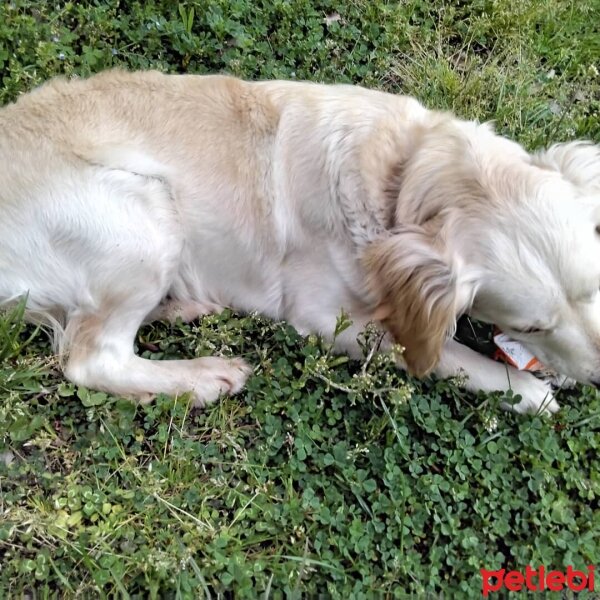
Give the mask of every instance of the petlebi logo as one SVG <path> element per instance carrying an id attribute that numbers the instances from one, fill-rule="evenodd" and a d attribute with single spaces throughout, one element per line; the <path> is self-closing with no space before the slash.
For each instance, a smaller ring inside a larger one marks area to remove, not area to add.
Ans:
<path id="1" fill-rule="evenodd" d="M 595 568 L 592 564 L 584 571 L 575 569 L 571 566 L 566 566 L 566 571 L 550 570 L 541 565 L 536 569 L 527 564 L 524 572 L 514 570 L 508 571 L 506 569 L 492 570 L 481 569 L 482 585 L 482 595 L 486 598 L 493 592 L 509 591 L 520 592 L 538 592 L 542 591 L 561 592 L 566 589 L 575 592 L 580 592 L 584 590 L 595 591 Z"/>

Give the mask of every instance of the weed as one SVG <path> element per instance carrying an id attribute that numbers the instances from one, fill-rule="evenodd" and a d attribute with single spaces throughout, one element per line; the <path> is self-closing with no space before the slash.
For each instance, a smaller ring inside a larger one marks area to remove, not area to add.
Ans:
<path id="1" fill-rule="evenodd" d="M 201 411 L 190 411 L 187 398 L 161 398 L 146 407 L 68 384 L 57 370 L 46 336 L 22 324 L 22 306 L 0 318 L 0 597 L 219 598 L 233 591 L 238 598 L 369 597 L 476 597 L 481 593 L 480 568 L 583 567 L 600 562 L 600 434 L 600 397 L 587 387 L 562 399 L 564 409 L 553 419 L 517 417 L 498 411 L 499 397 L 466 394 L 452 381 L 413 381 L 395 368 L 389 356 L 369 353 L 374 341 L 367 331 L 364 343 L 367 360 L 358 363 L 332 354 L 329 347 L 314 336 L 303 338 L 287 325 L 227 312 L 187 325 L 148 325 L 138 335 L 138 349 L 147 358 L 195 357 L 209 354 L 242 355 L 256 367 L 244 393 Z M 498 129 L 531 147 L 576 137 L 599 139 L 600 80 L 598 74 L 600 11 L 596 1 L 475 0 L 451 2 L 415 0 L 334 2 L 229 0 L 182 2 L 40 2 L 17 0 L 0 4 L 0 102 L 5 103 L 54 75 L 86 75 L 109 67 L 154 68 L 170 72 L 227 72 L 253 79 L 278 77 L 354 83 L 417 96 L 431 107 L 448 108 L 465 117 L 494 120 Z"/>

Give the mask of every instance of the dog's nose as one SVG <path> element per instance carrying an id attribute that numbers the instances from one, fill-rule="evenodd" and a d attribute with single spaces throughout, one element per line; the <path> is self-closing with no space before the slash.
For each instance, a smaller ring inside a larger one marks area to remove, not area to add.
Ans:
<path id="1" fill-rule="evenodd" d="M 597 380 L 592 380 L 592 384 L 598 389 L 600 389 L 600 379 L 595 379 Z"/>

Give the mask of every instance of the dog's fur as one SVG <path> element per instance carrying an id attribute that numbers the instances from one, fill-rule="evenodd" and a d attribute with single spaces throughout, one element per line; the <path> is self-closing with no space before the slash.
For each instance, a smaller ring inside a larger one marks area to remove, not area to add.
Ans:
<path id="1" fill-rule="evenodd" d="M 432 371 L 443 378 L 464 372 L 470 390 L 512 390 L 523 397 L 517 411 L 557 410 L 547 383 L 481 356 L 450 338 L 458 316 L 465 313 L 501 327 L 553 368 L 582 382 L 598 383 L 600 376 L 600 154 L 596 146 L 579 143 L 558 145 L 533 156 L 485 126 L 424 109 L 415 99 L 344 85 L 333 86 L 275 81 L 250 83 L 223 76 L 167 76 L 155 72 L 133 73 L 109 71 L 86 80 L 54 80 L 0 111 L 0 302 L 9 303 L 26 294 L 29 317 L 52 323 L 67 377 L 78 384 L 146 401 L 158 393 L 192 392 L 197 406 L 242 387 L 250 370 L 242 360 L 211 357 L 184 361 L 149 361 L 134 355 L 133 340 L 144 319 L 181 315 L 187 319 L 228 306 L 287 320 L 301 332 L 316 332 L 331 337 L 342 307 L 355 324 L 336 339 L 338 350 L 358 355 L 357 334 L 371 319 L 378 319 L 405 351 L 399 365 L 420 376 Z"/>

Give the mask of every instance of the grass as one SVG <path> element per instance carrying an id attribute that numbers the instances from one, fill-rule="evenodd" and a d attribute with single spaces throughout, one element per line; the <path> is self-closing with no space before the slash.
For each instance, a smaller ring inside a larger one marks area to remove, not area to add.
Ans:
<path id="1" fill-rule="evenodd" d="M 563 410 L 553 419 L 515 417 L 499 411 L 499 397 L 466 395 L 453 381 L 412 381 L 394 368 L 388 355 L 355 362 L 333 355 L 321 340 L 301 337 L 287 325 L 227 312 L 189 325 L 149 325 L 138 334 L 138 351 L 149 358 L 190 357 L 209 354 L 242 355 L 256 367 L 245 392 L 200 412 L 190 412 L 186 398 L 161 398 L 145 408 L 64 382 L 43 333 L 24 326 L 19 308 L 0 318 L 0 598 L 209 598 L 392 597 L 480 597 L 479 569 L 584 566 L 600 563 L 600 395 L 586 387 L 562 394 Z M 114 65 L 197 73 L 223 71 L 253 79 L 274 77 L 351 82 L 416 96 L 432 107 L 451 109 L 461 116 L 495 121 L 497 129 L 532 148 L 555 141 L 583 137 L 600 141 L 600 7 L 596 0 L 478 0 L 451 2 L 360 0 L 337 2 L 220 0 L 216 2 L 38 2 L 19 0 L 0 4 L 0 103 L 5 103 L 57 73 L 86 75 Z M 366 357 L 375 341 L 369 331 L 363 339 Z"/>

